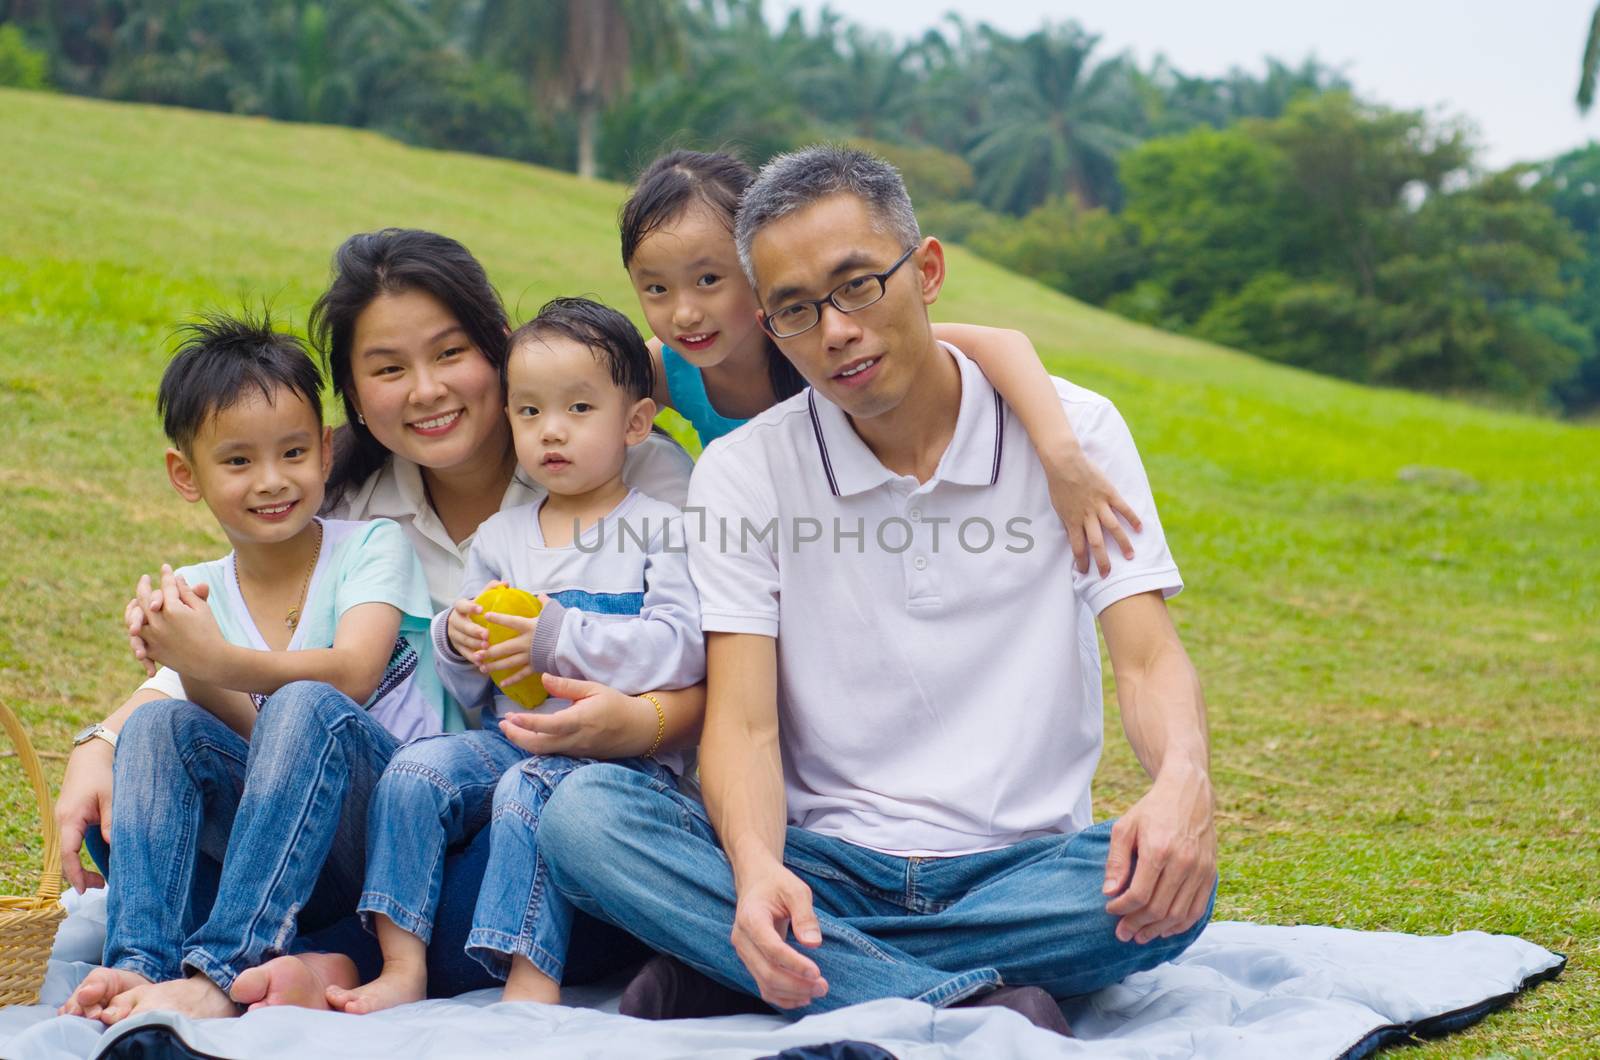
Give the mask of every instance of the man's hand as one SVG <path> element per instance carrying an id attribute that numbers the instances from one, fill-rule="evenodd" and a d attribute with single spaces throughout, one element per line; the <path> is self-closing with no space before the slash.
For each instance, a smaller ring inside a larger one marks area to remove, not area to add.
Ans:
<path id="1" fill-rule="evenodd" d="M 1213 794 L 1208 776 L 1198 768 L 1171 768 L 1161 772 L 1150 790 L 1113 826 L 1103 893 L 1113 896 L 1105 911 L 1120 918 L 1116 931 L 1118 939 L 1143 944 L 1156 938 L 1174 936 L 1192 927 L 1205 912 L 1216 877 L 1216 838 L 1213 819 Z"/>
<path id="2" fill-rule="evenodd" d="M 547 673 L 541 677 L 549 695 L 573 701 L 567 708 L 547 713 L 513 713 L 500 720 L 500 729 L 509 741 L 531 754 L 554 754 L 577 758 L 614 759 L 643 754 L 654 743 L 658 725 L 656 709 L 641 697 L 627 696 L 610 687 L 594 682 L 566 678 Z"/>
<path id="3" fill-rule="evenodd" d="M 785 938 L 790 929 L 801 946 L 815 949 L 823 943 L 820 928 L 812 907 L 812 894 L 806 884 L 778 861 L 753 878 L 740 880 L 731 940 L 740 959 L 755 980 L 763 1000 L 781 1009 L 799 1008 L 827 994 L 828 986 L 816 964 L 789 945 Z"/>

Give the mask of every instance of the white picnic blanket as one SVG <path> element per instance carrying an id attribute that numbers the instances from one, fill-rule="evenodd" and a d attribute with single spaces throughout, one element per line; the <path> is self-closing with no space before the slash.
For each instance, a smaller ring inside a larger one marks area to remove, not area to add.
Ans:
<path id="1" fill-rule="evenodd" d="M 616 986 L 568 991 L 569 1005 L 497 1004 L 492 990 L 417 1004 L 363 1017 L 278 1007 L 234 1019 L 194 1021 L 155 1012 L 107 1030 L 90 1020 L 55 1017 L 53 1011 L 98 958 L 104 927 L 104 892 L 67 896 L 71 912 L 58 937 L 41 1006 L 0 1008 L 0 1057 L 39 1060 L 93 1057 L 134 1028 L 152 1023 L 170 1025 L 195 1052 L 229 1058 L 298 1056 L 475 1058 L 487 1055 L 738 1058 L 767 1056 L 792 1047 L 847 1040 L 871 1042 L 906 1060 L 984 1056 L 1120 1058 L 1146 1060 L 1194 1056 L 1309 1060 L 1361 1056 L 1408 1033 L 1440 1033 L 1466 1024 L 1535 982 L 1559 973 L 1565 958 L 1516 937 L 1472 932 L 1432 937 L 1326 928 L 1213 923 L 1180 959 L 1063 1007 L 1078 1038 L 1071 1041 L 1037 1029 L 1012 1012 L 990 1008 L 941 1010 L 904 1000 L 884 1000 L 790 1022 L 774 1015 L 652 1023 L 616 1015 Z"/>

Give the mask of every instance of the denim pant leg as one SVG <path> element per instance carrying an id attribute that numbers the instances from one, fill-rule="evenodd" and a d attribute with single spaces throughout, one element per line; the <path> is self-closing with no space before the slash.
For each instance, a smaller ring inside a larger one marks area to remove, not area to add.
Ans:
<path id="1" fill-rule="evenodd" d="M 132 714 L 122 730 L 114 763 L 114 799 L 109 829 L 116 854 L 115 875 L 109 874 L 105 963 L 159 981 L 180 978 L 183 941 L 211 912 L 219 874 L 245 778 L 248 743 L 204 709 L 186 701 L 166 700 L 145 704 Z"/>
<path id="2" fill-rule="evenodd" d="M 1189 931 L 1141 945 L 1116 939 L 1116 918 L 1105 912 L 1107 897 L 1102 891 L 1112 822 L 1107 821 L 1072 835 L 1043 837 L 1000 850 L 961 857 L 918 859 L 911 869 L 915 890 L 940 909 L 920 916 L 852 918 L 852 926 L 941 968 L 959 969 L 983 966 L 996 968 L 1007 985 L 1037 986 L 1060 998 L 1093 992 L 1176 957 L 1196 939 L 1210 918 L 1211 906 Z"/>
<path id="3" fill-rule="evenodd" d="M 545 805 L 537 837 L 553 883 L 578 909 L 622 927 L 661 952 L 669 953 L 723 984 L 753 995 L 758 988 L 728 942 L 736 904 L 731 869 L 699 804 L 653 777 L 609 762 L 584 767 L 565 779 Z M 880 997 L 907 997 L 943 1006 L 999 983 L 998 974 L 984 968 L 952 975 L 860 933 L 833 912 L 835 907 L 856 907 L 862 890 L 851 881 L 818 877 L 811 882 L 824 944 L 806 952 L 831 986 L 824 998 L 785 1014 L 801 1016 Z"/>
<path id="4" fill-rule="evenodd" d="M 429 998 L 453 997 L 466 991 L 496 987 L 500 983 L 466 953 L 466 941 L 489 854 L 490 831 L 483 827 L 468 843 L 447 852 L 433 933 L 426 952 Z M 363 926 L 360 914 L 352 912 L 331 926 L 298 937 L 293 952 L 336 952 L 351 957 L 363 982 L 374 980 L 382 971 L 382 955 L 374 935 Z"/>
<path id="5" fill-rule="evenodd" d="M 491 823 L 491 853 L 468 941 L 468 952 L 499 980 L 508 977 L 512 957 L 520 955 L 557 983 L 563 982 L 575 915 L 574 907 L 549 883 L 547 866 L 538 849 L 536 833 L 545 802 L 565 777 L 592 761 L 552 755 L 533 755 L 505 772 L 495 790 Z M 613 762 L 675 787 L 672 772 L 652 760 L 635 758 Z"/>
<path id="6" fill-rule="evenodd" d="M 528 756 L 493 728 L 415 739 L 399 749 L 384 772 L 372 800 L 367 829 L 367 872 L 357 908 L 370 928 L 373 914 L 382 914 L 405 931 L 426 942 L 431 940 L 441 892 L 447 849 L 467 841 L 488 822 L 494 793 L 502 775 Z"/>
<path id="7" fill-rule="evenodd" d="M 182 961 L 226 990 L 241 971 L 292 950 L 297 931 L 329 926 L 354 909 L 364 872 L 367 811 L 371 794 L 398 741 L 358 705 L 328 684 L 296 681 L 280 689 L 263 705 L 252 734 L 246 781 L 227 850 L 217 899 L 209 919 L 188 939 Z"/>

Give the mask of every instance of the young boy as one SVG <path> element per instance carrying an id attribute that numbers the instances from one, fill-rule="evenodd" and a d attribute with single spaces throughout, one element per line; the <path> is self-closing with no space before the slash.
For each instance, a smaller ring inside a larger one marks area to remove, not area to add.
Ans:
<path id="1" fill-rule="evenodd" d="M 470 837 L 490 819 L 491 852 L 468 943 L 468 952 L 506 983 L 504 999 L 557 1002 L 575 912 L 548 882 L 533 837 L 539 814 L 553 787 L 585 760 L 529 753 L 512 741 L 571 703 L 550 698 L 530 715 L 492 683 L 488 673 L 515 670 L 500 683 L 509 688 L 545 672 L 602 683 L 630 694 L 691 686 L 703 679 L 705 665 L 697 596 L 688 573 L 681 515 L 676 508 L 631 490 L 621 481 L 624 456 L 650 434 L 654 411 L 650 354 L 636 329 L 623 314 L 585 298 L 553 300 L 512 336 L 503 378 L 517 462 L 549 494 L 541 502 L 497 513 L 479 527 L 466 562 L 462 598 L 433 620 L 438 668 L 446 686 L 463 706 L 484 705 L 484 729 L 412 744 L 398 753 L 380 781 L 370 810 L 368 872 L 359 910 L 374 926 L 385 960 L 380 978 L 356 990 L 329 988 L 329 1003 L 348 1012 L 369 1012 L 422 998 L 428 990 L 424 960 L 440 889 L 443 850 Z M 493 583 L 545 594 L 538 618 L 484 613 L 471 598 Z M 658 752 L 666 716 L 656 702 L 657 738 L 644 756 L 618 760 L 670 784 L 683 770 L 684 756 Z M 518 630 L 515 636 L 491 647 L 479 617 Z"/>
<path id="2" fill-rule="evenodd" d="M 260 844 L 238 832 L 271 816 L 303 817 L 303 807 L 274 803 L 245 809 L 252 776 L 298 757 L 325 813 L 339 819 L 345 799 L 317 764 L 313 746 L 263 747 L 256 718 L 271 695 L 292 682 L 323 682 L 366 709 L 385 744 L 442 731 L 443 703 L 428 627 L 432 610 L 421 565 L 397 523 L 316 519 L 331 456 L 329 433 L 322 420 L 320 372 L 298 339 L 273 331 L 269 321 L 213 317 L 191 327 L 159 384 L 158 405 L 171 446 L 165 456 L 169 480 L 185 501 L 206 503 L 233 549 L 220 559 L 162 573 L 169 605 L 131 616 L 130 634 L 140 661 L 156 660 L 180 673 L 188 700 L 147 703 L 130 717 L 117 743 L 105 963 L 80 986 L 63 1010 L 107 1019 L 127 1013 L 154 984 L 217 975 L 218 962 L 249 965 L 283 940 L 258 938 L 264 902 L 307 911 L 315 928 L 318 909 L 338 917 L 320 858 L 303 872 L 265 882 L 245 865 L 245 882 L 235 887 L 225 861 L 267 857 Z M 249 939 L 250 956 L 207 942 L 212 936 Z M 292 895 L 255 893 L 270 884 L 297 891 Z"/>
<path id="3" fill-rule="evenodd" d="M 432 639 L 417 620 L 432 612 L 419 563 L 398 525 L 387 519 L 359 522 L 316 518 L 332 456 L 331 431 L 322 421 L 320 373 L 297 338 L 270 330 L 270 322 L 216 317 L 188 328 L 188 338 L 163 375 L 157 402 L 172 446 L 165 455 L 170 482 L 187 502 L 205 502 L 234 549 L 227 556 L 177 571 L 180 586 L 209 585 L 206 606 L 170 613 L 161 626 L 144 626 L 140 634 L 151 658 L 181 674 L 187 695 L 247 737 L 267 696 L 292 680 L 323 681 L 346 693 L 400 740 L 442 731 L 443 695 L 432 662 Z"/>

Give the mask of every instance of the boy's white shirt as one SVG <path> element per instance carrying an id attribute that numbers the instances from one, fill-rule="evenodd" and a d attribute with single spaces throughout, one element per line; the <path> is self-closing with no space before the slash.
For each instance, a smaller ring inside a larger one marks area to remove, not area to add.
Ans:
<path id="1" fill-rule="evenodd" d="M 427 628 L 429 605 L 420 567 L 401 530 L 390 520 L 355 521 L 323 519 L 320 549 L 287 651 L 331 648 L 341 618 L 350 608 L 367 603 L 384 603 L 401 611 L 401 626 L 383 678 L 366 706 L 375 719 L 400 740 L 438 733 L 445 728 L 443 691 L 434 670 Z M 224 638 L 230 643 L 259 651 L 271 651 L 239 590 L 234 552 L 219 559 L 187 566 L 177 571 L 192 585 L 209 585 L 208 605 Z"/>

